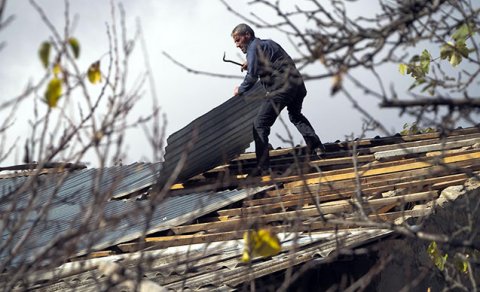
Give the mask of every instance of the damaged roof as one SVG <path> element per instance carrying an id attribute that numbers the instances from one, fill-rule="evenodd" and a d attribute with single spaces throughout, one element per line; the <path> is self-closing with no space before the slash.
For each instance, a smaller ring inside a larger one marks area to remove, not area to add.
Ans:
<path id="1" fill-rule="evenodd" d="M 0 288 L 40 288 L 50 291 L 73 288 L 86 291 L 104 289 L 113 284 L 126 286 L 141 273 L 143 284 L 170 290 L 233 289 L 246 282 L 311 261 L 327 261 L 341 249 L 359 247 L 389 235 L 408 231 L 408 226 L 429 217 L 445 197 L 441 193 L 450 186 L 462 186 L 480 171 L 480 127 L 413 135 L 369 138 L 325 144 L 328 151 L 322 160 L 306 155 L 304 146 L 270 151 L 272 171 L 270 175 L 252 178 L 245 175 L 255 164 L 254 153 L 241 154 L 251 141 L 249 121 L 252 115 L 241 121 L 235 117 L 229 122 L 228 111 L 243 107 L 242 100 L 230 101 L 207 114 L 219 118 L 212 124 L 209 118 L 201 117 L 170 137 L 164 164 L 148 163 L 97 169 L 86 169 L 35 176 L 6 177 L 0 180 L 2 225 Z M 267 229 L 278 237 L 282 250 L 274 256 L 257 257 L 246 263 L 240 261 L 245 247 L 244 237 L 245 231 Z M 15 279 L 11 272 L 28 267 L 35 267 L 26 279 Z M 166 184 L 172 173 L 178 174 L 177 182 L 162 193 L 156 186 Z M 230 137 L 226 136 L 230 131 L 221 121 L 239 130 Z M 96 213 L 88 213 L 93 204 L 97 206 Z M 197 135 L 196 142 L 189 146 L 192 135 Z M 69 241 L 69 237 L 82 239 Z"/>

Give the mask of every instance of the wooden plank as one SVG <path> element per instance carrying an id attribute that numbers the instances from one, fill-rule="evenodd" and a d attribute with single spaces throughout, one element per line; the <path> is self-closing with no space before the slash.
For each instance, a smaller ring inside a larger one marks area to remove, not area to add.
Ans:
<path id="1" fill-rule="evenodd" d="M 158 237 L 147 237 L 144 242 L 136 242 L 120 244 L 117 247 L 124 252 L 133 252 L 143 248 L 153 247 L 158 249 L 163 248 L 203 243 L 207 243 L 239 239 L 243 238 L 243 234 L 247 229 L 238 230 L 205 234 L 178 235 Z M 339 223 L 337 219 L 335 223 L 319 221 L 300 224 L 290 225 L 271 226 L 269 229 L 276 233 L 283 232 L 305 232 L 329 229 L 338 229 L 357 228 L 361 226 L 356 218 L 348 218 Z M 409 210 L 401 212 L 395 212 L 369 215 L 368 218 L 374 222 L 390 222 L 399 218 L 420 217 L 430 214 L 430 210 Z"/>
<path id="2" fill-rule="evenodd" d="M 398 141 L 414 141 L 439 138 L 440 134 L 438 133 L 429 133 L 427 134 L 423 134 L 398 137 L 395 136 L 376 139 L 363 139 L 359 141 L 337 143 L 338 147 L 344 147 L 348 144 L 350 149 L 354 142 L 359 146 L 366 146 L 381 143 L 388 143 L 388 139 L 393 140 L 389 143 L 397 143 L 391 146 L 397 148 L 398 143 Z M 272 158 L 293 155 L 304 147 L 298 147 L 294 148 L 287 148 L 276 150 L 271 150 L 270 155 Z M 454 136 L 464 135 L 465 137 L 470 134 L 479 133 L 479 129 L 474 127 L 470 128 L 452 131 L 449 135 L 447 139 L 459 139 Z M 341 158 L 338 160 L 329 160 L 331 159 L 320 160 L 317 164 L 317 166 L 330 166 L 343 164 L 342 160 L 349 161 L 348 158 Z M 239 162 L 243 160 L 251 160 L 256 158 L 254 153 L 241 154 L 238 158 L 232 160 L 232 162 Z M 222 165 L 221 167 L 215 168 L 209 171 L 215 172 L 224 170 L 233 165 Z M 367 163 L 371 158 L 367 156 L 359 159 L 365 159 Z M 369 149 L 362 148 L 358 150 L 364 152 Z M 384 147 L 382 146 L 373 146 L 375 147 Z M 333 155 L 336 153 L 328 153 Z M 270 177 L 265 179 L 270 180 Z M 425 142 L 430 144 L 431 142 Z M 292 160 L 292 157 L 288 158 Z M 351 153 L 349 152 L 345 154 Z M 378 149 L 382 148 L 375 148 Z"/>
<path id="3" fill-rule="evenodd" d="M 290 147 L 288 148 L 284 148 L 280 149 L 272 150 L 269 151 L 269 155 L 271 158 L 286 155 L 295 155 L 297 151 L 301 148 L 305 148 L 303 147 Z M 256 156 L 254 152 L 250 152 L 252 153 L 245 153 L 234 159 L 231 161 L 240 161 L 247 160 L 256 159 Z"/>
<path id="4" fill-rule="evenodd" d="M 453 141 L 442 143 L 431 144 L 422 146 L 411 147 L 399 148 L 392 150 L 375 152 L 374 156 L 378 160 L 386 158 L 390 158 L 398 156 L 403 156 L 413 154 L 425 153 L 433 151 L 446 150 L 464 147 L 467 146 L 471 146 L 475 144 L 480 143 L 480 138 L 472 138 L 474 139 L 461 140 L 457 141 Z"/>
<path id="5" fill-rule="evenodd" d="M 434 167 L 408 171 L 375 176 L 365 177 L 361 178 L 359 181 L 362 190 L 378 187 L 386 187 L 401 183 L 419 179 L 425 180 L 434 177 L 438 177 L 452 175 L 460 174 L 465 172 L 464 170 L 476 171 L 480 169 L 480 161 L 473 164 L 468 161 L 463 162 L 459 162 L 454 165 L 456 169 L 447 169 L 442 166 L 434 166 Z M 356 180 L 351 180 L 330 182 L 326 183 L 305 185 L 299 186 L 289 189 L 292 196 L 304 193 L 323 194 L 353 191 L 358 188 Z"/>
<path id="6" fill-rule="evenodd" d="M 336 143 L 341 147 L 351 149 L 354 143 L 358 146 L 369 146 L 373 144 L 383 143 L 388 144 L 397 144 L 402 141 L 407 142 L 419 141 L 424 140 L 437 139 L 442 135 L 438 131 L 433 133 L 428 133 L 412 135 L 398 136 L 394 136 L 377 138 L 373 138 L 363 139 L 356 141 L 347 141 Z M 476 133 L 480 133 L 480 128 L 476 127 L 468 127 L 470 128 L 460 129 L 454 130 L 447 134 L 447 137 L 451 137 L 456 136 L 472 134 Z"/>
<path id="7" fill-rule="evenodd" d="M 427 152 L 426 155 L 428 157 L 435 157 L 451 154 L 456 154 L 467 151 L 463 148 L 470 148 L 468 147 L 463 147 L 459 149 L 446 150 L 442 151 L 437 151 Z"/>
<path id="8" fill-rule="evenodd" d="M 321 175 L 326 176 L 331 176 L 339 174 L 350 174 L 355 173 L 355 169 L 352 167 L 336 170 L 310 173 L 299 176 L 278 177 L 272 178 L 268 176 L 261 177 L 261 181 L 266 184 L 274 182 L 282 183 L 286 183 L 294 181 L 300 181 L 312 178 L 317 178 Z M 366 165 L 357 168 L 358 172 L 380 168 L 384 168 L 388 166 L 396 166 L 409 165 L 414 162 L 427 162 L 438 161 L 438 158 L 422 157 L 420 158 L 415 158 L 403 159 L 394 161 L 382 162 L 375 161 Z M 478 150 L 472 150 L 470 151 L 466 151 L 462 154 L 478 153 Z M 458 154 L 445 155 L 445 157 L 459 156 Z"/>
<path id="9" fill-rule="evenodd" d="M 315 167 L 320 167 L 336 165 L 341 165 L 346 164 L 353 165 L 353 157 L 341 157 L 339 158 L 335 158 L 325 159 L 313 161 L 310 162 L 310 166 Z M 358 163 L 374 162 L 375 158 L 373 154 L 371 155 L 365 155 L 357 156 L 356 159 Z"/>
<path id="10" fill-rule="evenodd" d="M 455 163 L 455 168 L 446 168 L 442 166 L 434 166 L 430 168 L 419 169 L 373 176 L 360 178 L 359 182 L 363 190 L 374 187 L 386 186 L 402 182 L 406 182 L 418 179 L 427 179 L 433 177 L 437 177 L 449 175 L 454 175 L 459 173 L 463 173 L 462 169 L 467 169 L 473 171 L 480 170 L 480 161 L 466 161 Z M 326 183 L 305 185 L 292 188 L 278 189 L 269 191 L 266 193 L 270 198 L 253 199 L 245 200 L 243 205 L 250 206 L 272 203 L 282 201 L 278 198 L 287 198 L 291 197 L 293 199 L 298 198 L 299 194 L 308 193 L 316 194 L 319 193 L 323 195 L 334 193 L 354 192 L 357 187 L 357 181 L 353 179 L 349 180 L 335 181 Z"/>
<path id="11" fill-rule="evenodd" d="M 115 254 L 113 251 L 109 250 L 106 250 L 102 251 L 98 251 L 92 252 L 87 255 L 88 258 L 96 258 L 109 256 Z"/>
<path id="12" fill-rule="evenodd" d="M 352 148 L 354 143 L 358 146 L 369 146 L 376 143 L 399 144 L 398 142 L 401 141 L 409 142 L 425 140 L 436 139 L 440 137 L 439 131 L 434 133 L 429 133 L 413 135 L 404 136 L 400 136 L 382 137 L 377 139 L 373 138 L 363 139 L 356 141 L 350 141 L 335 143 L 338 147 L 348 149 Z M 299 149 L 306 148 L 304 147 L 300 147 L 290 148 L 292 147 L 275 150 L 270 150 L 270 157 L 275 157 L 285 155 L 294 155 Z M 475 127 L 470 128 L 455 130 L 449 133 L 447 137 L 453 137 L 463 135 L 467 135 L 471 134 L 480 133 L 480 129 Z M 254 153 L 245 153 L 232 160 L 233 161 L 251 160 L 256 158 Z M 383 147 L 381 146 L 371 146 L 374 147 Z"/>
<path id="13" fill-rule="evenodd" d="M 445 137 L 441 139 L 432 139 L 417 141 L 393 144 L 394 145 L 386 145 L 371 147 L 370 149 L 371 153 L 382 152 L 400 149 L 418 147 L 437 144 L 456 142 L 464 140 L 468 140 L 473 139 L 480 138 L 480 133 L 475 133 L 471 134 L 461 135 L 455 136 L 451 136 Z"/>
<path id="14" fill-rule="evenodd" d="M 302 231 L 311 231 L 328 230 L 334 228 L 356 228 L 364 226 L 361 221 L 357 218 L 348 217 L 345 219 L 331 219 L 324 222 L 322 221 L 318 221 L 301 224 Z M 375 223 L 392 222 L 399 218 L 409 218 L 422 217 L 427 216 L 431 214 L 431 208 L 427 208 L 425 209 L 409 210 L 384 213 L 379 213 L 368 215 L 368 218 Z"/>
<path id="15" fill-rule="evenodd" d="M 282 210 L 282 208 L 286 208 L 298 206 L 302 206 L 304 204 L 313 204 L 317 201 L 322 202 L 334 200 L 339 200 L 354 197 L 354 190 L 348 190 L 325 194 L 324 193 L 316 195 L 304 194 L 281 197 L 274 201 L 274 198 L 260 199 L 262 204 L 251 205 L 247 207 L 219 210 L 218 213 L 223 216 L 240 216 L 243 214 L 262 214 L 271 213 L 277 210 Z M 465 173 L 460 174 L 424 179 L 404 182 L 400 183 L 388 183 L 390 184 L 369 188 L 362 188 L 361 192 L 365 195 L 369 195 L 393 190 L 404 189 L 409 192 L 416 191 L 420 191 L 426 187 L 431 186 L 431 189 L 439 190 L 447 186 L 460 184 L 469 178 Z"/>
<path id="16" fill-rule="evenodd" d="M 218 231 L 228 229 L 239 229 L 260 223 L 266 223 L 276 221 L 293 221 L 305 219 L 309 217 L 320 215 L 317 208 L 312 208 L 304 210 L 290 211 L 256 216 L 252 216 L 220 222 L 214 222 L 195 224 L 184 226 L 173 227 L 172 231 L 177 234 L 184 233 L 189 233 L 201 231 L 212 230 Z M 385 205 L 400 204 L 422 200 L 428 200 L 438 196 L 438 191 L 428 191 L 419 193 L 411 194 L 379 199 L 369 200 L 367 203 L 369 207 L 377 208 Z M 350 200 L 343 200 L 332 206 L 324 206 L 320 205 L 320 209 L 323 215 L 346 212 L 352 212 L 352 205 Z"/>
<path id="17" fill-rule="evenodd" d="M 241 238 L 243 236 L 243 232 L 240 230 L 236 231 L 226 232 L 219 233 L 205 234 L 181 235 L 170 236 L 156 237 L 149 237 L 145 238 L 145 242 L 136 242 L 120 244 L 119 243 L 118 248 L 124 252 L 133 252 L 143 248 L 155 247 L 156 248 L 165 248 L 175 246 L 189 245 L 193 244 L 204 243 L 209 243 L 219 241 L 223 241 L 237 239 Z"/>
<path id="18" fill-rule="evenodd" d="M 439 138 L 442 134 L 439 132 L 435 132 L 433 133 L 427 133 L 423 134 L 411 135 L 402 136 L 402 138 L 406 141 L 414 141 L 418 140 L 427 139 Z M 468 127 L 470 128 L 452 130 L 451 132 L 445 133 L 447 137 L 463 135 L 471 134 L 480 132 L 480 128 L 478 127 Z"/>
<path id="19" fill-rule="evenodd" d="M 480 162 L 473 163 L 467 162 L 455 163 L 456 169 L 447 169 L 442 166 L 436 166 L 429 168 L 380 175 L 360 178 L 359 182 L 363 190 L 374 187 L 381 187 L 398 183 L 411 181 L 417 179 L 427 179 L 433 177 L 438 177 L 451 175 L 455 175 L 459 173 L 463 173 L 461 168 L 468 169 L 474 171 L 480 170 Z M 314 184 L 286 189 L 282 189 L 272 190 L 267 193 L 270 198 L 250 199 L 244 201 L 244 206 L 251 206 L 272 203 L 281 201 L 279 197 L 295 199 L 301 194 L 310 192 L 314 194 L 320 193 L 321 195 L 336 194 L 343 192 L 353 192 L 357 187 L 357 180 L 345 180 L 343 181 L 337 181 L 319 184 Z"/>
<path id="20" fill-rule="evenodd" d="M 463 185 L 468 178 L 466 179 L 456 179 L 458 180 L 440 182 L 436 183 L 432 185 L 432 189 L 443 189 L 450 186 L 459 185 Z"/>
<path id="21" fill-rule="evenodd" d="M 325 183 L 333 181 L 349 179 L 353 179 L 357 177 L 366 177 L 381 174 L 391 173 L 430 167 L 434 165 L 443 164 L 451 164 L 458 162 L 469 160 L 478 159 L 480 158 L 480 151 L 472 152 L 473 153 L 450 156 L 441 158 L 438 162 L 434 159 L 430 159 L 396 166 L 391 166 L 369 169 L 359 168 L 358 173 L 352 172 L 341 174 L 328 175 L 320 176 L 316 174 L 317 177 L 312 178 L 308 178 L 304 181 L 291 182 L 285 185 L 288 188 L 311 184 Z"/>

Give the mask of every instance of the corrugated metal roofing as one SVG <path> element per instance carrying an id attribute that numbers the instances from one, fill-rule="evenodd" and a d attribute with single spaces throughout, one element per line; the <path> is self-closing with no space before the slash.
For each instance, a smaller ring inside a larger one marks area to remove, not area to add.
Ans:
<path id="1" fill-rule="evenodd" d="M 85 252 L 90 248 L 103 248 L 140 237 L 148 225 L 147 234 L 168 229 L 173 225 L 181 224 L 239 200 L 243 199 L 248 195 L 266 189 L 259 188 L 218 192 L 211 191 L 180 196 L 165 199 L 154 208 L 152 213 L 147 213 L 152 208 L 149 201 L 104 201 L 111 196 L 130 193 L 146 188 L 156 182 L 161 165 L 157 164 L 136 164 L 112 167 L 103 170 L 91 169 L 68 173 L 39 176 L 40 182 L 34 195 L 30 190 L 12 195 L 8 190 L 14 189 L 28 183 L 30 178 L 0 179 L 0 212 L 7 214 L 12 221 L 3 230 L 0 257 L 5 258 L 21 237 L 33 227 L 26 242 L 22 246 L 14 262 L 28 261 L 31 256 L 49 248 L 58 239 L 81 228 L 89 230 L 88 236 L 82 236 L 82 242 L 73 243 L 77 253 Z M 11 231 L 18 218 L 31 203 L 33 203 L 25 223 L 21 225 L 21 230 Z M 42 207 L 50 205 L 46 220 L 38 220 Z M 92 204 L 106 204 L 94 214 L 87 213 Z M 101 217 L 106 218 L 100 225 L 95 220 Z M 14 239 L 6 243 L 11 234 Z M 95 179 L 100 181 L 95 188 Z M 109 217 L 117 220 L 108 221 Z M 109 196 L 100 195 L 105 193 Z"/>
<path id="2" fill-rule="evenodd" d="M 263 88 L 259 83 L 243 97 L 233 97 L 204 115 L 198 118 L 182 129 L 171 135 L 167 140 L 164 168 L 160 182 L 161 184 L 165 182 L 173 171 L 181 159 L 183 153 L 188 154 L 187 162 L 178 176 L 178 181 L 186 179 L 210 169 L 222 163 L 230 160 L 245 150 L 253 140 L 252 131 L 252 121 L 257 113 L 257 108 L 262 100 L 260 97 L 266 95 Z"/>
<path id="3" fill-rule="evenodd" d="M 229 290 L 246 281 L 296 265 L 315 259 L 320 260 L 326 260 L 330 257 L 331 253 L 339 248 L 352 248 L 359 244 L 391 234 L 391 230 L 361 229 L 354 230 L 315 232 L 304 234 L 279 234 L 283 249 L 291 251 L 277 255 L 265 260 L 256 260 L 249 264 L 241 263 L 240 259 L 243 249 L 243 242 L 239 240 L 233 240 L 224 242 L 192 245 L 186 251 L 184 247 L 169 248 L 160 250 L 146 251 L 141 254 L 118 256 L 113 256 L 101 259 L 95 259 L 80 263 L 71 263 L 59 268 L 58 272 L 65 275 L 62 282 L 50 286 L 49 291 L 67 289 L 73 284 L 80 291 L 106 289 L 109 280 L 94 268 L 101 262 L 121 262 L 129 271 L 134 271 L 144 263 L 149 263 L 149 271 L 144 276 L 160 284 L 166 288 L 176 291 L 190 289 L 197 291 L 206 287 L 210 292 L 217 288 L 223 287 Z M 36 280 L 47 279 L 49 275 L 37 275 Z M 84 273 L 80 271 L 89 271 Z"/>
<path id="4" fill-rule="evenodd" d="M 376 139 L 362 141 L 362 152 L 356 151 L 354 156 L 343 148 L 330 158 L 314 162 L 307 162 L 322 169 L 309 168 L 309 173 L 288 176 L 276 175 L 262 182 L 276 182 L 276 189 L 257 196 L 248 196 L 266 189 L 260 188 L 215 192 L 208 181 L 195 180 L 191 185 L 186 181 L 183 193 L 189 193 L 169 198 L 159 204 L 153 201 L 108 202 L 102 210 L 107 217 L 119 215 L 120 220 L 100 226 L 92 225 L 91 232 L 85 235 L 86 240 L 76 245 L 77 250 L 94 246 L 98 248 L 140 237 L 146 225 L 150 224 L 147 233 L 169 229 L 174 235 L 159 234 L 138 242 L 117 246 L 122 251 L 139 251 L 140 259 L 136 262 L 122 261 L 133 270 L 141 265 L 143 273 L 160 284 L 174 289 L 236 286 L 243 282 L 308 261 L 315 257 L 328 257 L 329 252 L 338 248 L 338 242 L 342 242 L 351 247 L 390 233 L 392 230 L 372 230 L 364 226 L 357 206 L 357 197 L 359 188 L 367 211 L 368 222 L 379 222 L 374 228 L 385 228 L 382 221 L 395 224 L 410 217 L 423 217 L 433 213 L 427 207 L 436 204 L 438 193 L 448 186 L 462 184 L 473 174 L 479 175 L 480 167 L 480 149 L 469 140 L 478 138 L 479 132 L 479 128 L 456 131 L 447 139 L 436 133 L 397 138 L 380 145 Z M 347 235 L 324 241 L 320 240 L 308 242 L 296 249 L 290 249 L 288 242 L 283 242 L 281 254 L 270 258 L 256 259 L 247 266 L 239 261 L 242 245 L 231 245 L 230 242 L 241 242 L 242 231 L 257 223 L 268 226 L 273 232 L 291 232 L 300 236 L 298 243 L 321 230 L 337 231 L 341 229 L 347 230 Z M 95 195 L 79 198 L 79 194 L 90 191 L 92 183 L 85 182 L 96 178 L 93 171 L 88 175 L 82 170 L 83 176 L 67 175 L 70 189 L 60 189 L 64 197 L 58 198 L 57 222 L 50 220 L 56 224 L 48 226 L 49 230 L 69 231 L 64 228 L 77 225 L 82 215 L 82 208 L 96 199 Z M 93 266 L 89 272 L 99 277 L 82 283 L 94 289 L 108 283 Z M 54 232 L 50 232 L 51 238 L 46 235 L 36 235 L 41 244 L 31 245 L 37 253 L 54 240 Z M 145 262 L 142 255 L 148 255 L 147 246 L 154 248 L 168 247 L 171 253 L 158 252 Z M 388 151 L 394 154 L 390 161 L 375 160 L 375 152 Z M 51 193 L 56 185 L 44 179 L 38 190 L 47 190 L 37 194 Z M 114 172 L 104 175 L 105 192 L 115 180 Z M 456 149 L 434 153 L 439 142 Z M 68 280 L 53 276 L 51 283 L 62 284 Z M 11 188 L 15 186 L 13 179 L 0 185 L 4 188 Z M 212 191 L 199 193 L 195 192 L 195 187 L 204 187 Z M 363 227 L 364 233 L 356 234 L 351 229 Z M 197 221 L 191 220 L 207 213 L 211 214 L 209 218 L 201 218 Z M 30 283 L 46 283 L 41 278 L 32 279 Z M 205 252 L 193 245 L 204 242 Z M 71 276 L 72 283 L 77 287 L 79 277 Z M 248 186 L 263 184 L 253 179 Z M 399 155 L 399 149 L 413 150 Z M 359 159 L 357 167 L 352 166 L 354 158 Z M 250 197 L 241 204 L 229 204 Z M 138 180 L 124 175 L 126 181 Z M 231 185 L 242 186 L 241 182 L 237 181 Z M 153 206 L 152 217 L 147 216 Z M 47 198 L 38 198 L 45 203 Z M 24 254 L 30 252 L 24 247 Z"/>
<path id="5" fill-rule="evenodd" d="M 305 235 L 298 235 L 299 237 L 294 240 L 290 236 L 290 240 L 282 240 L 282 247 L 285 249 L 293 249 L 288 253 L 282 253 L 264 261 L 253 261 L 250 265 L 242 264 L 237 263 L 243 249 L 243 246 L 229 255 L 233 255 L 237 265 L 231 269 L 222 269 L 217 272 L 195 275 L 188 277 L 183 276 L 179 277 L 177 281 L 164 285 L 165 288 L 177 291 L 188 289 L 196 290 L 201 288 L 212 287 L 219 287 L 226 285 L 232 288 L 249 280 L 270 274 L 311 260 L 315 257 L 325 260 L 334 251 L 341 248 L 352 248 L 356 246 L 360 243 L 364 243 L 390 234 L 392 230 L 386 230 L 365 229 L 361 230 L 341 231 L 337 233 L 333 232 L 316 232 Z M 316 243 L 313 247 L 308 245 Z M 157 278 L 164 278 L 158 275 Z"/>

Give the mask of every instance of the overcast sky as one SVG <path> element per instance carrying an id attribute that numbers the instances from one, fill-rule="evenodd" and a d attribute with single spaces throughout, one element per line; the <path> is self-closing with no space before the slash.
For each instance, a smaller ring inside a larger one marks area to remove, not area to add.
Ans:
<path id="1" fill-rule="evenodd" d="M 123 1 L 127 16 L 126 24 L 130 36 L 134 34 L 137 18 L 141 22 L 158 94 L 158 101 L 168 118 L 167 135 L 173 133 L 232 96 L 233 89 L 241 80 L 215 78 L 191 74 L 171 63 L 161 52 L 165 51 L 192 68 L 228 74 L 241 74 L 236 66 L 221 61 L 224 50 L 232 59 L 238 59 L 239 50 L 235 47 L 230 35 L 232 28 L 242 21 L 227 11 L 220 1 L 206 0 L 143 0 L 139 1 Z M 38 14 L 27 0 L 11 0 L 7 3 L 5 15 L 15 15 L 15 21 L 0 33 L 0 41 L 6 41 L 7 45 L 0 53 L 0 101 L 11 98 L 19 94 L 29 80 L 38 80 L 44 71 L 37 55 L 39 44 L 48 38 L 50 33 Z M 362 117 L 344 96 L 330 97 L 330 80 L 307 82 L 308 95 L 304 103 L 304 113 L 313 125 L 323 142 L 332 142 L 336 140 L 344 140 L 346 135 L 359 134 L 362 126 Z M 79 62 L 84 68 L 108 51 L 105 23 L 110 22 L 110 1 L 104 0 L 89 1 L 71 0 L 71 15 L 78 15 L 78 23 L 73 34 L 81 43 L 82 50 Z M 356 90 L 356 100 L 392 132 L 399 131 L 404 123 L 413 121 L 410 117 L 399 117 L 396 110 L 379 110 L 377 101 Z M 141 131 L 132 131 L 128 137 L 128 155 L 126 163 L 149 160 L 152 154 L 144 149 L 146 143 Z M 43 0 L 39 2 L 59 30 L 64 27 L 64 0 Z M 9 133 L 9 139 L 21 138 L 22 143 L 30 132 L 26 122 L 34 109 L 24 105 L 18 113 L 14 130 Z M 295 52 L 286 38 L 274 31 L 257 30 L 256 34 L 261 38 L 273 38 L 295 57 Z M 407 77 L 398 75 L 396 65 L 382 69 L 381 74 L 397 82 L 400 86 L 412 83 Z M 276 133 L 286 137 L 284 127 L 278 121 L 272 130 L 271 141 L 274 147 L 287 146 L 275 137 Z M 241 12 L 245 13 L 253 8 L 257 14 L 269 15 L 268 11 L 249 6 L 243 1 L 230 1 Z M 144 100 L 136 105 L 135 116 L 150 109 L 150 97 L 147 89 Z M 143 62 L 133 63 L 131 78 L 144 71 Z M 294 126 L 287 122 L 297 145 L 304 142 Z M 309 69 L 313 73 L 324 73 L 323 66 L 319 63 Z M 363 82 L 374 82 L 367 76 L 359 75 Z M 369 10 L 364 6 L 374 1 L 362 1 L 363 12 Z M 380 133 L 368 133 L 372 137 Z M 285 110 L 283 117 L 288 121 Z M 16 160 L 22 154 L 20 150 Z"/>

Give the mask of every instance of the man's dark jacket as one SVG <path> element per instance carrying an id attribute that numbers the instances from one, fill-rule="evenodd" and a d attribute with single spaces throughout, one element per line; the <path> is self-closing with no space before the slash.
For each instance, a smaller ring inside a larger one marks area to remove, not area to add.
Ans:
<path id="1" fill-rule="evenodd" d="M 283 95 L 287 97 L 302 95 L 303 98 L 306 94 L 304 82 L 291 57 L 284 51 L 282 47 L 272 40 L 264 40 L 254 37 L 248 46 L 246 55 L 248 67 L 246 76 L 239 88 L 239 94 L 242 94 L 252 88 L 259 78 L 266 91 L 271 95 Z"/>

